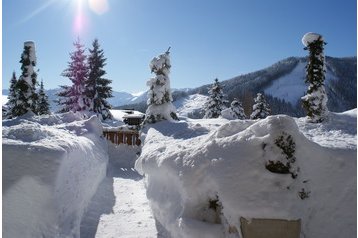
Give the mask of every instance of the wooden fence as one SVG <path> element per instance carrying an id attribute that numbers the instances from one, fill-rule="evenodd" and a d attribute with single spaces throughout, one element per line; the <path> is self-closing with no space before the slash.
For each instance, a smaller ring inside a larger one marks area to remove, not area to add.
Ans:
<path id="1" fill-rule="evenodd" d="M 104 131 L 103 134 L 105 138 L 113 143 L 118 145 L 121 144 L 126 144 L 130 146 L 135 146 L 133 145 L 139 146 L 141 145 L 141 141 L 139 137 L 139 133 L 136 131 Z"/>

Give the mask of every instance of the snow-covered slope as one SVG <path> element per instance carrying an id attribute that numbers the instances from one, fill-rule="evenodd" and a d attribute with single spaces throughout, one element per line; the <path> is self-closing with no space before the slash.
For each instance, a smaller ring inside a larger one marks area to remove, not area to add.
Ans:
<path id="1" fill-rule="evenodd" d="M 29 113 L 15 119 L 3 121 L 2 160 L 3 168 L 3 237 L 79 237 L 81 218 L 99 184 L 105 176 L 108 159 L 107 144 L 106 140 L 102 138 L 102 128 L 96 116 L 83 121 L 79 115 L 71 113 L 42 116 L 34 116 Z"/>
<path id="2" fill-rule="evenodd" d="M 208 100 L 208 96 L 206 96 L 199 94 L 194 94 L 184 97 L 183 97 L 173 102 L 173 103 L 177 110 L 178 115 L 181 116 L 193 118 L 194 115 L 194 118 L 196 114 L 200 114 L 206 101 Z"/>
<path id="3" fill-rule="evenodd" d="M 295 105 L 306 92 L 307 90 L 307 86 L 305 83 L 305 68 L 308 63 L 300 61 L 294 69 L 290 73 L 283 76 L 273 81 L 271 85 L 264 89 L 264 93 L 272 96 L 278 98 Z M 332 80 L 337 80 L 333 73 L 328 69 L 326 73 L 326 78 L 325 82 L 327 83 Z"/>
<path id="4" fill-rule="evenodd" d="M 161 122 L 144 129 L 145 139 L 141 157 L 137 160 L 135 168 L 146 176 L 147 184 L 147 193 L 155 219 L 175 238 L 186 237 L 240 237 L 240 218 L 265 218 L 294 220 L 301 219 L 301 236 L 318 238 L 337 237 L 350 237 L 357 232 L 356 225 L 356 164 L 356 110 L 342 114 L 331 113 L 328 121 L 322 124 L 306 124 L 304 119 L 295 119 L 285 115 L 272 116 L 259 121 L 245 120 L 228 121 L 224 119 L 200 120 L 189 120 L 177 122 Z M 266 167 L 270 161 L 286 163 L 289 159 L 291 164 L 289 170 L 291 174 L 271 173 Z M 311 133 L 314 129 L 318 133 Z"/>

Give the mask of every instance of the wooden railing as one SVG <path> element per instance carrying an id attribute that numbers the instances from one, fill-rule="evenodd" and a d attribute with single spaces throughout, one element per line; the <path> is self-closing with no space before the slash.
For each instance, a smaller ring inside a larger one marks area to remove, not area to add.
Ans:
<path id="1" fill-rule="evenodd" d="M 141 141 L 139 137 L 139 133 L 136 131 L 104 131 L 103 134 L 105 138 L 113 143 L 118 145 L 121 144 L 126 144 L 130 146 L 135 146 L 133 145 L 139 146 L 141 145 Z"/>

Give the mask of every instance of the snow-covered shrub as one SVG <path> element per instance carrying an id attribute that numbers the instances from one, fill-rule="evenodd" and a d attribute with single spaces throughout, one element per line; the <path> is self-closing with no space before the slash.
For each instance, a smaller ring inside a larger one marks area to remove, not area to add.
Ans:
<path id="1" fill-rule="evenodd" d="M 235 98 L 232 102 L 229 108 L 225 109 L 221 112 L 221 116 L 224 118 L 231 120 L 238 119 L 242 120 L 246 118 L 246 117 L 242 104 L 239 100 Z"/>
<path id="2" fill-rule="evenodd" d="M 169 52 L 170 47 L 165 53 L 158 56 L 152 59 L 149 66 L 152 73 L 153 71 L 156 75 L 155 77 L 151 78 L 147 81 L 147 86 L 149 87 L 148 98 L 147 103 L 148 107 L 146 111 L 145 122 L 154 123 L 163 120 L 178 120 L 175 107 L 172 103 L 173 100 L 171 92 L 169 75 L 171 66 Z"/>
<path id="3" fill-rule="evenodd" d="M 50 105 L 48 100 L 48 96 L 46 95 L 44 87 L 43 80 L 41 80 L 40 87 L 38 94 L 38 100 L 37 111 L 39 115 L 50 114 Z"/>
<path id="4" fill-rule="evenodd" d="M 254 99 L 255 103 L 253 106 L 253 111 L 251 115 L 250 114 L 250 119 L 263 119 L 270 115 L 271 111 L 271 110 L 263 94 L 259 93 L 257 93 L 257 97 Z"/>
<path id="5" fill-rule="evenodd" d="M 306 67 L 306 78 L 305 82 L 309 84 L 308 89 L 306 95 L 302 97 L 302 104 L 307 113 L 308 118 L 310 122 L 318 123 L 324 121 L 327 116 L 328 111 L 327 104 L 328 99 L 326 93 L 324 84 L 326 68 L 325 64 L 324 47 L 325 43 L 323 38 L 320 34 L 310 32 L 305 34 L 302 39 L 302 43 L 306 46 L 304 49 L 309 51 L 308 63 Z"/>
<path id="6" fill-rule="evenodd" d="M 287 174 L 291 174 L 292 178 L 296 178 L 298 174 L 299 170 L 299 168 L 294 168 L 293 165 L 295 163 L 296 159 L 294 155 L 295 153 L 296 145 L 294 141 L 293 140 L 292 136 L 284 132 L 282 132 L 282 133 L 277 139 L 276 137 L 275 144 L 276 146 L 281 149 L 283 157 L 284 156 L 284 160 L 269 160 L 267 164 L 266 163 L 266 168 L 271 172 L 276 173 Z"/>

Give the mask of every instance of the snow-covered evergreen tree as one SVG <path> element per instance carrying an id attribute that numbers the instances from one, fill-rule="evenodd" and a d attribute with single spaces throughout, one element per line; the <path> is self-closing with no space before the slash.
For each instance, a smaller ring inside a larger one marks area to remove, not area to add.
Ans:
<path id="1" fill-rule="evenodd" d="M 24 42 L 24 49 L 20 59 L 22 73 L 19 78 L 16 84 L 15 89 L 17 93 L 17 100 L 16 105 L 13 109 L 12 114 L 13 117 L 19 116 L 31 111 L 37 115 L 37 105 L 38 95 L 36 91 L 36 87 L 38 83 L 37 80 L 37 75 L 34 68 L 36 64 L 35 43 L 31 41 Z"/>
<path id="2" fill-rule="evenodd" d="M 263 119 L 270 115 L 271 110 L 263 94 L 259 93 L 257 93 L 257 97 L 254 99 L 255 103 L 253 106 L 253 111 L 251 115 L 250 114 L 250 119 Z"/>
<path id="3" fill-rule="evenodd" d="M 169 75 L 171 66 L 169 53 L 170 47 L 165 53 L 158 56 L 152 59 L 149 66 L 153 74 L 153 71 L 156 75 L 155 77 L 151 78 L 147 81 L 147 85 L 149 88 L 147 104 L 149 105 L 146 111 L 145 122 L 152 123 L 162 120 L 178 120 L 176 109 L 172 103 L 173 100 L 171 92 Z"/>
<path id="4" fill-rule="evenodd" d="M 86 94 L 90 101 L 90 110 L 96 113 L 100 119 L 105 120 L 108 118 L 111 120 L 112 116 L 109 110 L 111 107 L 106 99 L 112 97 L 112 89 L 110 85 L 112 81 L 103 77 L 106 73 L 104 69 L 106 58 L 104 58 L 104 53 L 102 48 L 101 50 L 97 38 L 92 43 L 93 49 L 89 49 L 90 54 L 88 58 L 88 62 L 89 72 L 88 79 L 86 82 Z"/>
<path id="5" fill-rule="evenodd" d="M 38 106 L 37 110 L 39 115 L 50 114 L 50 106 L 48 101 L 48 97 L 45 92 L 43 82 L 41 79 L 40 88 L 38 94 L 39 98 L 38 99 Z"/>
<path id="6" fill-rule="evenodd" d="M 16 88 L 17 80 L 15 71 L 14 71 L 10 80 L 10 84 L 8 97 L 8 101 L 6 104 L 7 109 L 4 117 L 11 118 L 15 115 L 14 111 L 16 111 L 18 93 Z"/>
<path id="7" fill-rule="evenodd" d="M 218 118 L 221 114 L 222 110 L 226 108 L 225 104 L 228 101 L 224 99 L 224 94 L 221 86 L 217 78 L 216 78 L 213 84 L 209 89 L 208 94 L 209 92 L 209 99 L 205 104 L 203 109 L 205 113 L 204 118 Z"/>
<path id="8" fill-rule="evenodd" d="M 327 104 L 327 96 L 324 85 L 325 76 L 326 68 L 325 64 L 324 47 L 325 43 L 323 38 L 321 35 L 314 33 L 306 33 L 302 39 L 302 42 L 305 46 L 304 50 L 309 50 L 308 63 L 306 67 L 306 78 L 305 82 L 309 84 L 308 89 L 306 95 L 301 98 L 303 107 L 307 111 L 308 120 L 311 122 L 318 123 L 324 121 L 327 116 L 328 111 Z"/>
<path id="9" fill-rule="evenodd" d="M 90 100 L 86 95 L 85 91 L 85 83 L 88 77 L 88 67 L 86 63 L 86 55 L 84 54 L 85 50 L 83 45 L 81 45 L 78 39 L 74 44 L 75 48 L 74 52 L 70 53 L 70 60 L 68 63 L 68 68 L 64 70 L 61 75 L 70 79 L 73 85 L 69 86 L 60 86 L 62 89 L 62 91 L 58 93 L 59 98 L 61 98 L 57 101 L 59 105 L 63 105 L 59 112 L 63 112 L 74 111 L 72 112 L 80 111 L 84 111 L 89 110 Z"/>
<path id="10" fill-rule="evenodd" d="M 233 118 L 237 119 L 241 119 L 242 120 L 246 118 L 246 116 L 241 102 L 236 98 L 232 101 L 232 102 L 230 106 L 230 108 L 232 112 Z"/>

